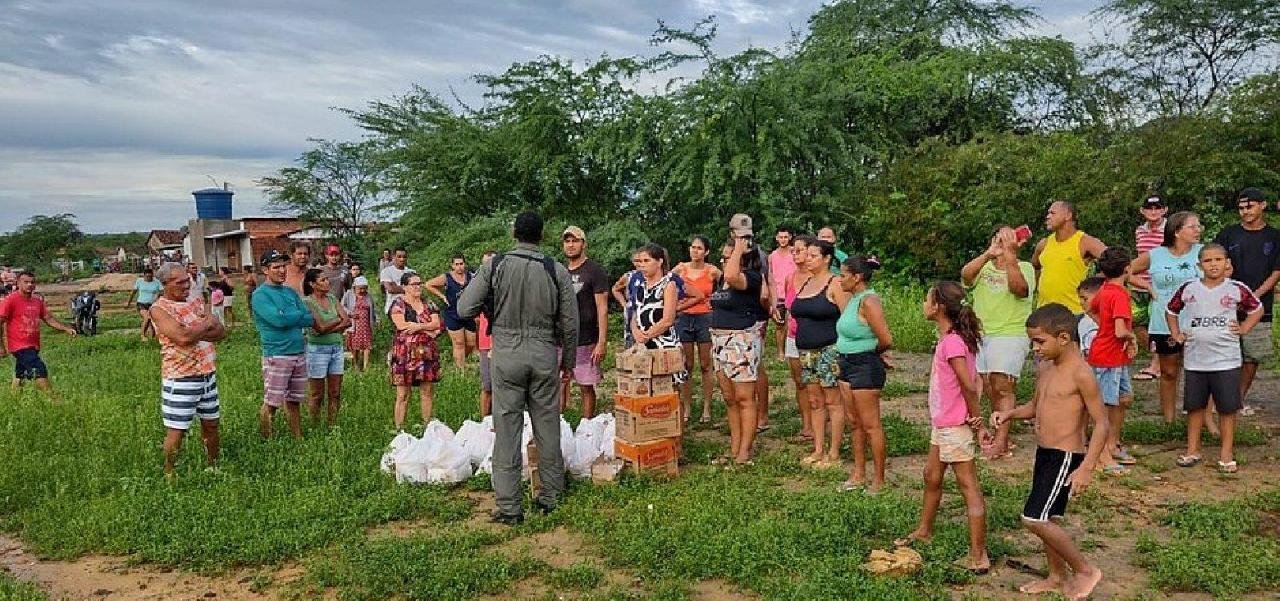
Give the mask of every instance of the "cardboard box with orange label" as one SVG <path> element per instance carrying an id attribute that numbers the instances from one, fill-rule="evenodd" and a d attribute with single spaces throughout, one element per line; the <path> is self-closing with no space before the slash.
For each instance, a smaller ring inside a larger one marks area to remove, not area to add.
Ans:
<path id="1" fill-rule="evenodd" d="M 633 397 L 618 395 L 615 399 L 616 437 L 629 442 L 641 442 L 659 438 L 680 436 L 681 432 L 680 403 L 679 395 L 669 394 L 652 397 Z"/>
<path id="2" fill-rule="evenodd" d="M 664 438 L 646 442 L 634 443 L 627 442 L 618 438 L 614 444 L 616 457 L 625 460 L 632 469 L 639 473 L 660 472 L 675 474 L 678 470 L 677 464 L 680 452 L 679 438 Z"/>

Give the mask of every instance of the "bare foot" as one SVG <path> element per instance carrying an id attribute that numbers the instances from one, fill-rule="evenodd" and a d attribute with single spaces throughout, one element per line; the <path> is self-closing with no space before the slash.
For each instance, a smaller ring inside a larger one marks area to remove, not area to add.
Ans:
<path id="1" fill-rule="evenodd" d="M 1064 596 L 1073 601 L 1083 599 L 1089 596 L 1102 578 L 1103 574 L 1101 570 L 1095 567 L 1088 571 L 1082 572 L 1078 572 L 1068 579 L 1063 588 Z"/>
<path id="2" fill-rule="evenodd" d="M 956 560 L 953 564 L 976 575 L 984 575 L 990 572 L 991 563 L 987 555 L 984 553 L 979 556 L 974 556 L 970 555 Z"/>
<path id="3" fill-rule="evenodd" d="M 1019 591 L 1028 594 L 1038 594 L 1047 592 L 1062 591 L 1062 581 L 1050 577 L 1040 580 L 1029 582 L 1020 586 Z"/>
<path id="4" fill-rule="evenodd" d="M 884 485 L 884 481 L 877 481 L 873 480 L 867 487 L 865 491 L 867 495 L 874 495 L 879 494 L 882 490 Z"/>
<path id="5" fill-rule="evenodd" d="M 982 452 L 984 459 L 991 461 L 1001 460 L 1012 456 L 1012 452 L 1007 447 L 1003 448 L 997 448 L 993 446 L 982 449 Z"/>
<path id="6" fill-rule="evenodd" d="M 895 546 L 907 546 L 915 542 L 922 542 L 926 543 L 930 541 L 932 537 L 932 533 L 922 531 L 918 529 L 905 536 L 894 540 L 893 542 Z"/>

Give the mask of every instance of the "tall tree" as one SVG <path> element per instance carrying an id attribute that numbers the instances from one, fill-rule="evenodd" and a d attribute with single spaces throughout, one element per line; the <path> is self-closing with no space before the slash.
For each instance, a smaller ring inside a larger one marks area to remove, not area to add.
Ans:
<path id="1" fill-rule="evenodd" d="M 1127 41 L 1104 45 L 1111 77 L 1127 89 L 1130 97 L 1158 115 L 1164 116 L 1189 114 L 1207 109 L 1221 96 L 1253 72 L 1262 57 L 1261 51 L 1280 42 L 1280 0 L 1111 0 L 1094 13 L 1098 18 L 1127 29 Z"/>
<path id="2" fill-rule="evenodd" d="M 358 237 L 365 224 L 389 208 L 383 176 L 385 169 L 376 151 L 376 144 L 371 141 L 356 143 L 314 139 L 315 148 L 304 152 L 296 161 L 296 165 L 281 169 L 275 174 L 256 181 L 268 193 L 268 209 L 274 212 L 297 215 L 301 220 L 331 229 L 341 238 Z"/>
<path id="3" fill-rule="evenodd" d="M 15 263 L 32 265 L 44 262 L 57 255 L 59 250 L 71 247 L 83 239 L 84 235 L 75 223 L 75 215 L 69 212 L 50 216 L 42 215 L 35 215 L 6 238 L 3 253 L 7 260 Z"/>

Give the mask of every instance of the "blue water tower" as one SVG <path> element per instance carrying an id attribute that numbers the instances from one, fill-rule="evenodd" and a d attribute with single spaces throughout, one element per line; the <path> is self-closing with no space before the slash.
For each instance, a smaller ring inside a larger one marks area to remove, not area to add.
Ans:
<path id="1" fill-rule="evenodd" d="M 234 193 L 225 185 L 221 188 L 213 187 L 192 191 L 195 200 L 197 219 L 209 219 L 230 220 L 232 216 L 232 197 Z"/>

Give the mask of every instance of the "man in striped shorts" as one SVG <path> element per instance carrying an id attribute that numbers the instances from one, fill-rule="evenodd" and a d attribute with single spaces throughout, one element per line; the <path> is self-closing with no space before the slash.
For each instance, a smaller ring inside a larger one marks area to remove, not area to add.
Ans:
<path id="1" fill-rule="evenodd" d="M 296 438 L 302 438 L 300 407 L 305 395 L 307 383 L 303 329 L 315 325 L 315 315 L 303 303 L 297 292 L 285 285 L 290 257 L 276 250 L 268 250 L 261 257 L 260 264 L 266 274 L 266 281 L 255 289 L 250 300 L 262 348 L 262 372 L 264 383 L 264 402 L 259 411 L 260 432 L 265 439 L 272 436 L 272 422 L 275 412 L 283 406 L 291 433 Z"/>
<path id="2" fill-rule="evenodd" d="M 164 453 L 164 473 L 171 478 L 182 440 L 195 417 L 200 417 L 201 431 L 209 466 L 215 465 L 219 454 L 219 427 L 220 407 L 216 381 L 216 354 L 213 343 L 224 338 L 225 330 L 221 322 L 207 311 L 202 297 L 197 296 L 188 300 L 191 280 L 183 266 L 177 263 L 165 263 L 156 274 L 163 287 L 161 296 L 151 306 L 151 315 L 161 349 L 162 373 L 161 411 L 163 423 L 167 430 L 163 445 Z"/>

